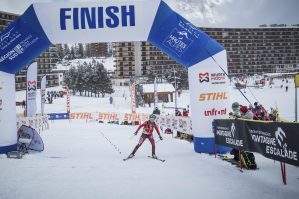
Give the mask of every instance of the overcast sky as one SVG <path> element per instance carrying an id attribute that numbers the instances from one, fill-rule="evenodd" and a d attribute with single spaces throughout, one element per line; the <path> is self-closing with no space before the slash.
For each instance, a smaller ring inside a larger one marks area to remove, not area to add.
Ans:
<path id="1" fill-rule="evenodd" d="M 257 27 L 262 24 L 299 24 L 299 0 L 165 0 L 172 8 L 197 26 L 206 27 Z M 36 2 L 93 2 L 98 0 L 0 0 L 0 10 L 18 14 L 22 14 L 31 3 Z"/>

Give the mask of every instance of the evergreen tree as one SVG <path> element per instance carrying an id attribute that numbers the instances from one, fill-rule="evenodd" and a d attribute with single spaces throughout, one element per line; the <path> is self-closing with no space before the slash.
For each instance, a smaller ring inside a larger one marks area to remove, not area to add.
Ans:
<path id="1" fill-rule="evenodd" d="M 63 51 L 64 51 L 63 55 L 64 53 L 64 58 L 68 59 L 69 61 L 70 57 L 70 49 L 68 45 L 69 44 L 64 44 Z"/>
<path id="2" fill-rule="evenodd" d="M 78 45 L 78 54 L 79 58 L 84 58 L 84 50 L 83 45 L 84 44 L 80 43 Z"/>
<path id="3" fill-rule="evenodd" d="M 74 46 L 72 46 L 70 52 L 70 57 L 69 55 L 70 59 L 74 59 L 75 57 L 75 50 Z"/>
<path id="4" fill-rule="evenodd" d="M 183 70 L 182 68 L 179 72 L 179 76 L 180 80 L 179 89 L 189 89 L 188 74 L 188 70 L 183 68 Z"/>
<path id="5" fill-rule="evenodd" d="M 57 44 L 56 46 L 58 59 L 61 60 L 64 58 L 64 50 L 61 44 Z"/>
<path id="6" fill-rule="evenodd" d="M 87 57 L 91 57 L 91 44 L 87 43 L 86 45 L 85 43 L 85 51 L 84 56 Z"/>
<path id="7" fill-rule="evenodd" d="M 102 96 L 103 98 L 105 95 L 106 94 L 110 94 L 114 92 L 114 91 L 112 87 L 112 83 L 110 78 L 109 78 L 107 70 L 104 67 L 102 63 L 101 65 L 98 61 L 96 64 L 97 70 L 98 71 L 97 74 L 99 74 L 99 78 L 100 77 L 97 85 L 98 85 L 97 89 L 98 89 Z"/>
<path id="8" fill-rule="evenodd" d="M 147 79 L 148 77 L 147 82 L 148 83 L 154 83 L 155 78 L 156 76 L 153 71 L 150 71 L 147 75 Z"/>

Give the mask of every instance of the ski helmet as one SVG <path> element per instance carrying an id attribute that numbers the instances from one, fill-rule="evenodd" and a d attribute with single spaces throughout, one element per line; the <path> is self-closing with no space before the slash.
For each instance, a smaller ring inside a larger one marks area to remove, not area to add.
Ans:
<path id="1" fill-rule="evenodd" d="M 155 120 L 156 119 L 156 115 L 152 114 L 149 116 L 150 120 Z"/>
<path id="2" fill-rule="evenodd" d="M 234 110 L 239 108 L 240 106 L 241 105 L 237 102 L 234 102 L 232 105 L 232 109 Z"/>

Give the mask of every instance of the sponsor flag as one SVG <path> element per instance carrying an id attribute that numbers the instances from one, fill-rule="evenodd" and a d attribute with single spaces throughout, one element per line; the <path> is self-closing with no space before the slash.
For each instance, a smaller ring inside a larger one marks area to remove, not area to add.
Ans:
<path id="1" fill-rule="evenodd" d="M 32 117 L 35 115 L 37 107 L 36 106 L 36 99 L 37 81 L 37 62 L 32 62 L 34 63 L 30 64 L 27 70 L 27 76 L 26 74 L 27 79 L 26 100 L 26 116 L 28 117 Z"/>
<path id="2" fill-rule="evenodd" d="M 67 98 L 67 112 L 69 115 L 70 111 L 70 93 L 69 86 L 66 86 Z"/>
<path id="3" fill-rule="evenodd" d="M 136 93 L 135 95 L 136 84 L 134 83 L 132 84 L 130 90 L 131 88 L 131 99 L 132 113 L 136 113 Z"/>
<path id="4" fill-rule="evenodd" d="M 158 106 L 158 100 L 157 85 L 157 79 L 155 76 L 154 85 L 154 102 L 155 106 L 154 104 L 155 107 Z"/>
<path id="5" fill-rule="evenodd" d="M 44 113 L 44 107 L 46 100 L 45 96 L 46 94 L 46 74 L 41 80 L 40 93 L 41 91 L 41 112 L 43 116 Z"/>

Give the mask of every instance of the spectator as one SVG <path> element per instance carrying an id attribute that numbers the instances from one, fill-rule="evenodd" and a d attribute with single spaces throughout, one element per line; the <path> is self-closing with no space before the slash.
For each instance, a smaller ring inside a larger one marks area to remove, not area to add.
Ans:
<path id="1" fill-rule="evenodd" d="M 183 112 L 183 116 L 186 116 L 187 117 L 189 113 L 184 107 Z"/>
<path id="2" fill-rule="evenodd" d="M 181 112 L 177 109 L 175 109 L 175 116 L 182 116 Z M 177 135 L 176 138 L 180 138 L 181 136 L 181 132 L 179 131 L 177 131 Z"/>
<path id="3" fill-rule="evenodd" d="M 175 116 L 182 116 L 181 112 L 177 109 L 175 109 Z"/>
<path id="4" fill-rule="evenodd" d="M 253 114 L 251 110 L 249 110 L 247 106 L 243 106 L 238 103 L 239 102 L 234 102 L 232 105 L 233 113 L 232 113 L 229 115 L 235 118 L 251 119 L 252 121 L 253 117 Z M 234 155 L 234 160 L 239 161 L 239 150 L 235 149 L 232 149 L 231 154 Z"/>
<path id="5" fill-rule="evenodd" d="M 160 115 L 160 111 L 158 107 L 157 106 L 153 112 L 153 114 Z"/>
<path id="6" fill-rule="evenodd" d="M 110 103 L 111 105 L 113 103 L 113 99 L 111 95 L 109 99 Z"/>

